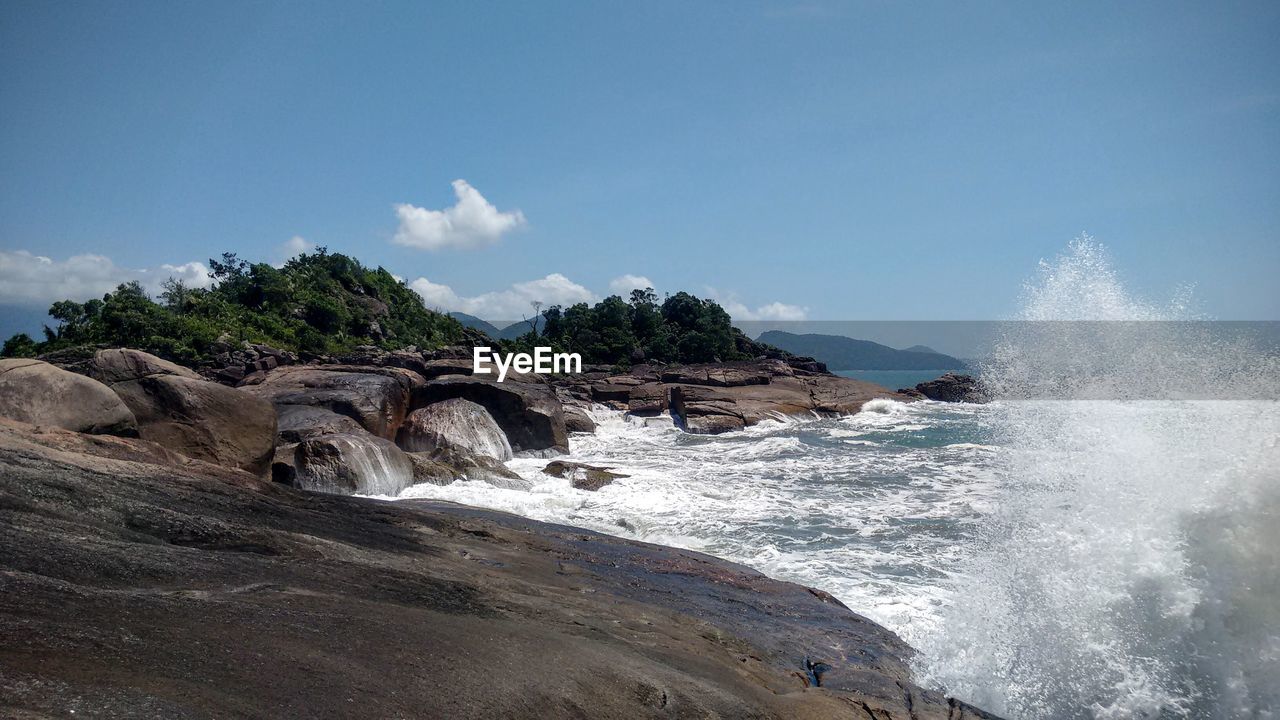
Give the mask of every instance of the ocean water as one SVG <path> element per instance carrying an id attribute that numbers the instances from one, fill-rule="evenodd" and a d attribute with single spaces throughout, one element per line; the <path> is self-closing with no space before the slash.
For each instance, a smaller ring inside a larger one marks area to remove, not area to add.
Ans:
<path id="1" fill-rule="evenodd" d="M 997 400 L 986 405 L 874 400 L 852 417 L 766 422 L 743 432 L 711 437 L 686 435 L 665 424 L 597 410 L 598 433 L 572 437 L 573 459 L 609 466 L 629 476 L 591 493 L 541 473 L 545 460 L 517 459 L 509 465 L 532 483 L 529 490 L 506 490 L 475 482 L 411 487 L 400 496 L 441 498 L 701 551 L 749 565 L 773 576 L 828 590 L 857 611 L 895 630 L 919 651 L 913 663 L 921 683 L 1012 718 L 1274 718 L 1280 715 L 1280 406 L 1276 357 L 1172 329 L 1142 333 L 1142 347 L 1133 347 L 1126 326 L 1103 324 L 1069 332 L 1037 325 L 1061 320 L 1148 321 L 1184 318 L 1185 306 L 1157 307 L 1130 297 L 1098 246 L 1084 240 L 1044 267 L 1024 291 L 1021 319 L 1036 321 L 1004 339 L 981 378 Z M 1202 390 L 1231 386 L 1228 400 Z"/>
<path id="2" fill-rule="evenodd" d="M 937 378 L 948 372 L 958 372 L 965 373 L 973 371 L 965 369 L 939 369 L 935 370 L 849 370 L 835 371 L 834 374 L 873 383 L 884 387 L 890 390 L 896 390 L 902 388 L 911 388 L 920 383 L 929 381 Z"/>

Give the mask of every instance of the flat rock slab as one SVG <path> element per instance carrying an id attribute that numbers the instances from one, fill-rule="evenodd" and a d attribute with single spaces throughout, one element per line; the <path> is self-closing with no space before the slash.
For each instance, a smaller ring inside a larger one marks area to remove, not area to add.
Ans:
<path id="1" fill-rule="evenodd" d="M 84 435 L 0 424 L 0 669 L 0 715 L 150 718 L 298 717 L 599 718 L 672 717 L 942 719 L 990 717 L 912 684 L 905 660 L 910 650 L 897 636 L 840 605 L 826 593 L 770 579 L 744 567 L 702 555 L 440 502 L 391 502 L 310 493 L 256 480 L 244 472 L 222 477 L 198 462 L 179 467 L 99 456 Z"/>

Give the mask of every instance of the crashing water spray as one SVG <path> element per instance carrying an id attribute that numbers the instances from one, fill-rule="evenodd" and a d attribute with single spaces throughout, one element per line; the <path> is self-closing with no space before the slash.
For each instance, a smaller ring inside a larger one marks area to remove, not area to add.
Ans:
<path id="1" fill-rule="evenodd" d="M 1280 415 L 1275 358 L 1240 338 L 1221 339 L 1187 317 L 1181 303 L 1166 311 L 1134 299 L 1117 278 L 1102 248 L 1086 237 L 1072 244 L 1067 254 L 1043 265 L 1039 279 L 1028 287 L 1023 311 L 981 378 L 996 402 L 995 431 L 1004 449 L 996 498 L 975 550 L 954 579 L 954 594 L 933 634 L 917 639 L 919 673 L 949 693 L 1016 718 L 1273 717 L 1280 709 L 1280 473 Z"/>

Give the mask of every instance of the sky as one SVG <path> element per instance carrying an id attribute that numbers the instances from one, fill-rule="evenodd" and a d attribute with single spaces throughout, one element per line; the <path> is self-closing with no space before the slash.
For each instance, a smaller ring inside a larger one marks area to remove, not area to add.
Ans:
<path id="1" fill-rule="evenodd" d="M 1037 265 L 1086 231 L 1106 247 L 1132 290 L 1158 300 L 1191 285 L 1200 312 L 1218 319 L 1280 320 L 1280 3 L 910 3 L 813 1 L 623 2 L 8 2 L 0 4 L 0 334 L 35 323 L 52 299 L 96 296 L 123 280 L 207 282 L 207 260 L 225 251 L 272 264 L 321 245 L 403 276 L 433 307 L 517 320 L 533 299 L 550 304 L 593 300 L 643 284 L 715 297 L 739 320 L 966 320 L 1010 317 Z"/>

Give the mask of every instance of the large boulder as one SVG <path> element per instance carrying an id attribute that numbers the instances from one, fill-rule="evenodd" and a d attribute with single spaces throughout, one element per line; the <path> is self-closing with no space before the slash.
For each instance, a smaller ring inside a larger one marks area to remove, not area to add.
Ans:
<path id="1" fill-rule="evenodd" d="M 138 426 L 134 414 L 110 388 L 88 377 L 67 371 L 41 361 L 30 359 L 1 359 L 0 364 L 0 417 L 38 425 L 46 425 L 79 432 L 138 437 Z"/>
<path id="2" fill-rule="evenodd" d="M 552 389 L 543 384 L 492 380 L 473 377 L 449 376 L 429 382 L 415 392 L 414 406 L 419 407 L 454 398 L 466 399 L 483 406 L 504 432 L 513 451 L 546 455 L 568 453 L 568 439 L 562 404 Z"/>
<path id="3" fill-rule="evenodd" d="M 456 447 L 477 455 L 490 457 L 502 461 L 510 460 L 513 456 L 512 449 L 504 433 L 483 405 L 461 398 L 454 398 L 431 404 L 409 414 L 397 435 L 397 443 L 402 449 L 412 452 L 427 452 L 440 448 Z"/>
<path id="4" fill-rule="evenodd" d="M 953 373 L 946 373 L 937 379 L 917 384 L 914 389 L 919 394 L 931 400 L 947 402 L 984 402 L 977 380 L 971 376 Z"/>
<path id="5" fill-rule="evenodd" d="M 412 370 L 390 367 L 331 366 L 290 366 L 276 369 L 268 373 L 248 378 L 238 388 L 270 402 L 279 408 L 290 405 L 320 407 L 354 419 L 369 432 L 389 440 L 393 439 L 408 410 L 412 391 L 426 381 Z"/>
<path id="6" fill-rule="evenodd" d="M 392 442 L 361 431 L 357 433 L 323 435 L 309 438 L 295 445 L 292 455 L 293 484 L 297 487 L 319 492 L 340 494 L 395 495 L 414 483 L 414 467 L 408 456 Z M 287 464 L 289 458 L 277 456 L 277 465 Z"/>
<path id="7" fill-rule="evenodd" d="M 260 476 L 266 473 L 270 465 L 276 441 L 276 413 L 269 403 L 237 390 L 204 379 L 189 370 L 136 350 L 106 350 L 97 352 L 89 367 L 90 374 L 108 381 L 110 388 L 135 415 L 141 437 L 189 457 L 228 467 L 242 469 Z"/>
<path id="8" fill-rule="evenodd" d="M 321 407 L 290 405 L 284 405 L 277 408 L 278 420 L 278 438 L 281 443 L 296 443 L 318 435 L 365 432 L 363 428 L 356 420 Z"/>
<path id="9" fill-rule="evenodd" d="M 98 350 L 87 367 L 87 371 L 90 376 L 108 385 L 135 380 L 146 376 L 167 375 L 197 379 L 201 377 L 194 371 L 142 351 L 125 348 Z"/>

